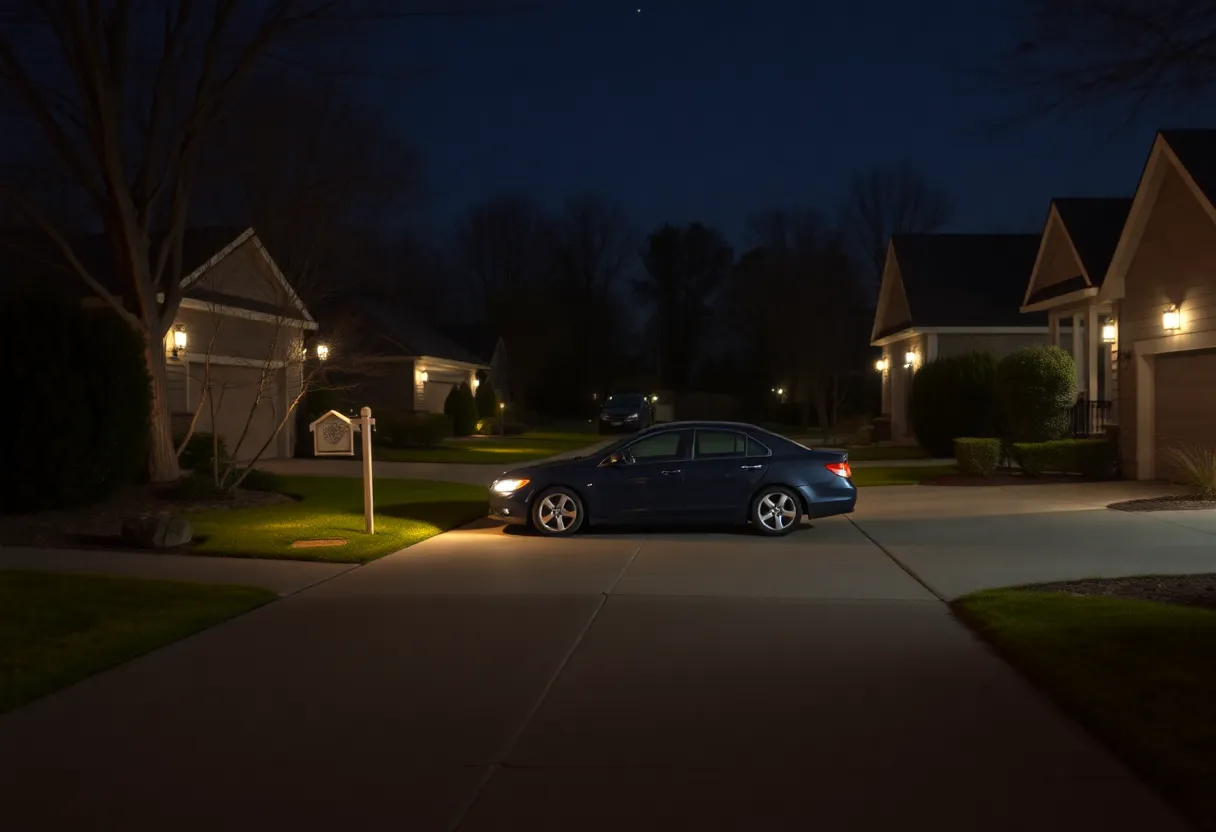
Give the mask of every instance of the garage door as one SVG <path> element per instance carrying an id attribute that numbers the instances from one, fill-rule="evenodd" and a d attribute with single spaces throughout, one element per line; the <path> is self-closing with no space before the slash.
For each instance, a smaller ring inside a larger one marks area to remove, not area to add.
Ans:
<path id="1" fill-rule="evenodd" d="M 1157 477 L 1171 478 L 1174 472 L 1165 451 L 1169 448 L 1181 444 L 1197 445 L 1208 448 L 1216 447 L 1216 351 L 1197 352 L 1160 355 L 1155 359 L 1155 398 L 1156 467 Z"/>
<path id="2" fill-rule="evenodd" d="M 272 437 L 282 414 L 276 413 L 277 395 L 275 373 L 271 373 L 261 391 L 260 402 L 258 398 L 261 370 L 251 368 L 220 366 L 212 368 L 212 388 L 215 404 L 218 409 L 215 420 L 216 430 L 223 439 L 230 455 L 241 461 L 252 459 Z M 276 457 L 278 442 L 271 441 L 262 456 L 263 459 Z"/>
<path id="3" fill-rule="evenodd" d="M 435 413 L 442 413 L 446 400 L 454 385 L 450 382 L 434 380 L 428 380 L 424 385 L 425 393 L 419 410 Z"/>

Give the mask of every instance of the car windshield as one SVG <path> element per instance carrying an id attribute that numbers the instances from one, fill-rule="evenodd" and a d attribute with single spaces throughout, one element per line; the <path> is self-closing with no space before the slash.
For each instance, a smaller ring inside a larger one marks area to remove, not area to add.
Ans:
<path id="1" fill-rule="evenodd" d="M 643 404 L 643 397 L 639 395 L 611 395 L 605 402 L 604 407 L 615 409 L 640 409 Z"/>

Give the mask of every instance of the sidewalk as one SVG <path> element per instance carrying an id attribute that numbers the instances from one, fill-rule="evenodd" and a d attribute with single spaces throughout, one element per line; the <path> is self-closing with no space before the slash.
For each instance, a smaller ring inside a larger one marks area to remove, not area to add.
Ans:
<path id="1" fill-rule="evenodd" d="M 336 564 L 259 559 L 211 557 L 168 554 L 150 554 L 87 549 L 69 550 L 0 547 L 0 570 L 12 569 L 94 574 L 206 583 L 236 584 L 263 587 L 282 595 L 290 595 L 354 568 L 359 564 Z"/>

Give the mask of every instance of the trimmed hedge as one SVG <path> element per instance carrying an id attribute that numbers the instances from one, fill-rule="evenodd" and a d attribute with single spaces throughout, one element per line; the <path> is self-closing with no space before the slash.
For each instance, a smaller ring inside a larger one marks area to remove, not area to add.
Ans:
<path id="1" fill-rule="evenodd" d="M 203 472 L 210 474 L 213 469 L 213 434 L 204 432 L 195 432 L 191 436 L 179 457 L 179 466 L 185 470 Z M 229 457 L 223 437 L 218 438 L 218 455 L 222 465 Z M 180 438 L 175 438 L 175 444 L 180 444 Z"/>
<path id="2" fill-rule="evenodd" d="M 1076 364 L 1067 351 L 1055 346 L 1037 346 L 1020 349 L 1004 357 L 997 366 L 996 385 L 1010 440 L 1016 443 L 1038 443 L 1059 439 L 1067 432 L 1070 411 L 1076 401 Z"/>
<path id="3" fill-rule="evenodd" d="M 1067 439 L 1033 443 L 1013 443 L 1012 454 L 1026 476 L 1035 477 L 1048 473 L 1079 474 L 1090 479 L 1105 479 L 1113 477 L 1116 457 L 1114 444 L 1106 439 Z"/>
<path id="4" fill-rule="evenodd" d="M 476 390 L 475 399 L 477 414 L 480 419 L 498 417 L 498 399 L 493 386 L 483 379 Z"/>
<path id="5" fill-rule="evenodd" d="M 995 382 L 997 362 L 990 353 L 973 352 L 937 359 L 928 363 L 913 376 L 910 410 L 910 422 L 917 441 L 931 456 L 946 457 L 954 453 L 954 440 L 959 437 L 997 437 L 1001 434 L 1002 423 Z"/>
<path id="6" fill-rule="evenodd" d="M 46 293 L 0 297 L 4 318 L 0 331 L 0 352 L 6 357 L 2 401 L 11 429 L 26 438 L 9 440 L 0 469 L 0 513 L 87 505 L 104 499 L 146 477 L 151 406 L 151 390 L 142 337 L 110 309 L 86 309 L 79 299 Z"/>
<path id="7" fill-rule="evenodd" d="M 388 413 L 377 417 L 377 437 L 381 443 L 391 447 L 429 447 L 439 445 L 443 440 L 453 436 L 452 418 L 444 414 L 416 412 Z"/>
<path id="8" fill-rule="evenodd" d="M 477 412 L 477 405 L 470 387 L 468 383 L 462 383 L 457 386 L 453 386 L 444 404 L 444 414 L 451 417 L 454 435 L 461 437 L 469 436 L 475 433 L 478 419 Z"/>
<path id="9" fill-rule="evenodd" d="M 961 437 L 954 440 L 954 453 L 960 472 L 981 477 L 990 477 L 998 468 L 1002 453 L 1002 443 L 1000 439 L 988 438 Z"/>
<path id="10" fill-rule="evenodd" d="M 507 420 L 505 424 L 505 432 L 501 428 L 501 424 L 499 418 L 482 418 L 477 422 L 476 434 L 482 436 L 495 436 L 500 435 L 513 436 L 523 434 L 529 430 L 529 426 L 523 422 Z"/>

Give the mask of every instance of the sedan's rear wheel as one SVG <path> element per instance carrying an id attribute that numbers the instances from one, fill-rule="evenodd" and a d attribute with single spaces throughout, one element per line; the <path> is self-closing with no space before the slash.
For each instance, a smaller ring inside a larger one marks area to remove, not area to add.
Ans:
<path id="1" fill-rule="evenodd" d="M 561 487 L 555 487 L 542 492 L 534 501 L 531 512 L 531 525 L 534 530 L 545 536 L 564 536 L 574 534 L 584 523 L 584 507 L 578 495 L 568 489 Z"/>
<path id="2" fill-rule="evenodd" d="M 761 491 L 753 503 L 751 511 L 751 520 L 756 529 L 761 533 L 768 536 L 782 536 L 790 533 L 800 524 L 802 512 L 798 498 L 791 490 L 783 487 L 770 487 Z"/>

